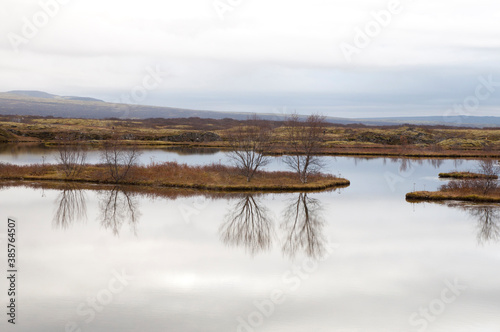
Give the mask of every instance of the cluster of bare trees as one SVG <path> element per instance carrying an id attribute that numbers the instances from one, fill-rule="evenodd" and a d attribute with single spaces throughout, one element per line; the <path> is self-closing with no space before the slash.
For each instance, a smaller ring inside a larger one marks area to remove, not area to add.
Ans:
<path id="1" fill-rule="evenodd" d="M 119 183 L 127 178 L 133 166 L 137 164 L 141 153 L 137 146 L 125 146 L 114 140 L 105 141 L 100 157 L 101 161 L 105 166 L 109 176 L 115 183 Z M 87 149 L 86 145 L 73 135 L 60 136 L 59 140 L 57 160 L 61 166 L 67 178 L 73 178 L 79 175 L 83 169 L 85 165 L 87 157 Z"/>
<path id="2" fill-rule="evenodd" d="M 448 191 L 452 191 L 456 192 L 477 194 L 479 193 L 485 195 L 493 194 L 498 195 L 500 192 L 500 188 L 498 180 L 500 172 L 500 167 L 497 161 L 490 158 L 479 160 L 477 171 L 480 175 L 479 177 L 456 179 L 458 180 L 453 180 L 441 186 L 439 190 Z"/>
<path id="3" fill-rule="evenodd" d="M 322 169 L 323 165 L 318 155 L 325 130 L 325 117 L 316 114 L 308 116 L 307 118 L 301 118 L 296 114 L 291 114 L 286 120 L 283 132 L 284 136 L 279 138 L 284 139 L 291 149 L 290 153 L 284 158 L 284 162 L 289 168 L 295 172 L 302 183 L 307 183 L 309 176 L 318 172 Z M 241 174 L 245 176 L 249 183 L 260 168 L 269 164 L 270 160 L 266 154 L 271 150 L 273 141 L 272 130 L 268 122 L 262 121 L 255 115 L 246 121 L 245 125 L 240 125 L 228 134 L 228 140 L 230 147 L 230 151 L 228 155 Z"/>

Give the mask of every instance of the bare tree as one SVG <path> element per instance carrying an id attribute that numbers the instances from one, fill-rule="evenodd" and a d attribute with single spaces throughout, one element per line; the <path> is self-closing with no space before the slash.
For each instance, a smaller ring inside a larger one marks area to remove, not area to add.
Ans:
<path id="1" fill-rule="evenodd" d="M 491 158 L 482 159 L 479 164 L 479 169 L 480 173 L 484 175 L 485 177 L 479 180 L 479 184 L 482 189 L 484 194 L 488 194 L 498 188 L 498 176 L 500 171 L 499 168 Z"/>
<path id="2" fill-rule="evenodd" d="M 137 164 L 139 158 L 141 153 L 136 146 L 129 147 L 125 147 L 114 141 L 107 141 L 101 154 L 101 160 L 106 166 L 110 177 L 117 183 L 118 183 L 126 179 L 129 174 L 132 167 Z"/>
<path id="3" fill-rule="evenodd" d="M 263 153 L 269 148 L 270 144 L 271 131 L 270 128 L 263 124 L 256 115 L 254 115 L 246 121 L 246 125 L 240 125 L 228 135 L 231 151 L 227 154 L 241 174 L 245 176 L 249 183 L 259 168 L 265 166 L 270 163 L 270 158 Z"/>
<path id="4" fill-rule="evenodd" d="M 87 155 L 87 151 L 86 147 L 82 144 L 72 144 L 75 140 L 68 136 L 64 136 L 59 139 L 60 143 L 58 146 L 58 154 L 56 158 L 63 168 L 66 177 L 70 178 L 74 177 L 80 173 L 84 166 L 86 161 Z"/>
<path id="5" fill-rule="evenodd" d="M 286 125 L 286 137 L 292 149 L 291 155 L 285 156 L 284 161 L 287 166 L 297 173 L 299 178 L 302 183 L 307 183 L 308 177 L 312 174 L 319 173 L 324 166 L 319 156 L 317 156 L 321 144 L 325 129 L 325 117 L 315 114 L 308 117 L 304 123 L 297 114 L 293 114 L 287 118 Z"/>

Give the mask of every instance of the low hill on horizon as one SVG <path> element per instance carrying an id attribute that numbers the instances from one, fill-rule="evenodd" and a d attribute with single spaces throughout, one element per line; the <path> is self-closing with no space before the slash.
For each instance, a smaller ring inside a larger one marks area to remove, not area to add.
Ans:
<path id="1" fill-rule="evenodd" d="M 189 118 L 194 117 L 216 119 L 227 119 L 246 120 L 251 113 L 211 111 L 129 104 L 109 103 L 95 98 L 71 96 L 60 96 L 40 91 L 17 90 L 8 92 L 0 92 L 0 115 L 8 115 L 75 118 L 104 119 L 109 118 L 132 119 L 165 118 Z M 391 117 L 361 118 L 342 118 L 327 116 L 327 122 L 346 125 L 351 124 L 360 124 L 370 126 L 390 126 L 407 124 L 412 125 L 447 126 L 472 127 L 500 127 L 500 117 L 464 116 L 451 116 Z M 285 120 L 285 115 L 281 114 L 258 113 L 259 117 L 264 120 L 281 121 Z"/>
<path id="2" fill-rule="evenodd" d="M 105 102 L 102 100 L 88 97 L 66 96 L 60 96 L 48 93 L 42 91 L 30 90 L 14 90 L 12 91 L 8 91 L 7 94 L 36 98 L 49 99 L 62 99 L 66 100 L 85 101 L 90 101 Z"/>

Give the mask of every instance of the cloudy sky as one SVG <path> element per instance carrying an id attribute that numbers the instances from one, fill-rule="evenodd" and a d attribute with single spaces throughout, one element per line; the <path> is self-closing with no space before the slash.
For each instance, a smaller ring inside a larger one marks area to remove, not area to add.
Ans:
<path id="1" fill-rule="evenodd" d="M 1 0 L 0 23 L 0 90 L 41 90 L 60 95 L 83 95 L 106 100 L 209 110 L 263 112 L 268 113 L 297 111 L 301 113 L 319 112 L 325 115 L 347 117 L 447 115 L 500 115 L 500 3 L 489 0 L 301 0 L 175 0 L 130 2 L 113 0 Z"/>

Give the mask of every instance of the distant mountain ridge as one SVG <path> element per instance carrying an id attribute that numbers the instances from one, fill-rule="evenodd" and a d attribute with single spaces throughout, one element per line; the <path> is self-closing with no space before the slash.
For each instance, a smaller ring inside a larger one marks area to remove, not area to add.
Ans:
<path id="1" fill-rule="evenodd" d="M 60 96 L 40 91 L 32 91 L 18 90 L 0 93 L 0 115 L 16 115 L 47 116 L 73 118 L 91 118 L 95 119 L 114 118 L 130 119 L 165 118 L 186 118 L 193 117 L 217 119 L 229 118 L 239 120 L 246 120 L 250 113 L 210 111 L 128 104 L 109 103 L 95 98 L 70 96 Z M 356 119 L 351 118 L 327 117 L 327 122 L 347 125 L 352 124 L 361 124 L 369 126 L 380 126 L 408 124 L 413 125 L 430 125 L 476 127 L 500 127 L 500 117 L 464 116 L 446 116 L 399 117 L 362 118 Z M 285 119 L 285 114 L 264 114 L 258 113 L 259 117 L 265 120 L 281 121 Z"/>
<path id="2" fill-rule="evenodd" d="M 31 90 L 12 90 L 14 91 L 9 91 L 6 93 L 10 94 L 29 97 L 35 98 L 52 99 L 77 100 L 75 101 L 95 101 L 104 102 L 103 100 L 92 98 L 87 97 L 67 96 L 61 96 L 55 95 L 41 91 Z"/>

